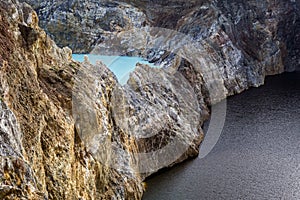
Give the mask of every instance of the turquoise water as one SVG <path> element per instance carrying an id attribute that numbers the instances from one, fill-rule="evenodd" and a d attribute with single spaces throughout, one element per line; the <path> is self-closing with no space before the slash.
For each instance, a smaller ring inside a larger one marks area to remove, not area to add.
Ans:
<path id="1" fill-rule="evenodd" d="M 77 61 L 82 62 L 84 61 L 84 56 L 87 55 L 89 59 L 89 61 L 93 64 L 100 60 L 102 62 L 107 66 L 108 66 L 111 71 L 115 74 L 120 84 L 124 85 L 127 81 L 129 77 L 130 72 L 134 70 L 137 63 L 146 64 L 152 67 L 160 67 L 150 63 L 142 58 L 138 57 L 118 56 L 105 56 L 101 55 L 83 54 L 73 54 L 73 59 Z"/>

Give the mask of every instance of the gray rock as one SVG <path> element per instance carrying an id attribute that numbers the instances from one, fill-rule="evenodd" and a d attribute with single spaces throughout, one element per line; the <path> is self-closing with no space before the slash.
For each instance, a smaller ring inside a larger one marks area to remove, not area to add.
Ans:
<path id="1" fill-rule="evenodd" d="M 139 9 L 125 3 L 114 2 L 110 1 L 99 1 L 95 0 L 85 1 L 72 0 L 68 1 L 41 1 L 21 0 L 21 2 L 26 2 L 33 6 L 33 7 L 38 13 L 40 20 L 40 25 L 51 37 L 57 43 L 59 47 L 69 46 L 75 53 L 87 53 L 91 51 L 97 43 L 102 41 L 112 33 L 129 30 L 136 26 L 138 28 L 143 26 L 147 23 L 145 14 L 139 10 Z"/>
<path id="2" fill-rule="evenodd" d="M 0 151 L 1 155 L 0 178 L 0 198 L 95 199 L 141 199 L 143 191 L 142 180 L 151 174 L 162 168 L 171 166 L 188 158 L 197 156 L 203 136 L 201 125 L 209 114 L 209 107 L 230 95 L 241 92 L 251 87 L 263 84 L 265 76 L 293 70 L 299 67 L 299 2 L 285 0 L 281 2 L 234 1 L 156 1 L 151 3 L 147 1 L 106 2 L 88 1 L 26 1 L 35 7 L 40 17 L 40 24 L 60 46 L 69 46 L 76 52 L 95 52 L 116 53 L 120 55 L 139 55 L 154 63 L 164 65 L 158 70 L 145 65 L 138 65 L 125 86 L 121 86 L 107 67 L 100 63 L 94 66 L 85 61 L 82 65 L 72 60 L 70 48 L 59 48 L 38 26 L 37 14 L 27 4 L 10 1 L 0 1 L 0 93 L 1 98 Z"/>

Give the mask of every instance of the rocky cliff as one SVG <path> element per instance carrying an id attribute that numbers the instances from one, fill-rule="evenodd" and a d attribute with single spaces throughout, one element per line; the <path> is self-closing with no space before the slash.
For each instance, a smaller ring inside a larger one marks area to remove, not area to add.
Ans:
<path id="1" fill-rule="evenodd" d="M 244 2 L 236 0 L 229 1 L 207 0 L 200 0 L 184 1 L 180 0 L 172 1 L 150 1 L 146 0 L 136 1 L 131 0 L 111 1 L 105 1 L 101 3 L 93 1 L 69 1 L 62 3 L 58 1 L 39 1 L 21 0 L 27 2 L 33 6 L 37 11 L 41 19 L 40 26 L 44 28 L 61 47 L 68 46 L 75 52 L 89 52 L 98 44 L 102 42 L 112 34 L 114 35 L 125 31 L 148 26 L 164 28 L 175 30 L 191 36 L 196 41 L 204 39 L 210 41 L 214 37 L 218 37 L 219 42 L 229 41 L 236 49 L 241 50 L 241 53 L 246 60 L 244 65 L 255 65 L 255 62 L 259 62 L 266 57 L 273 57 L 280 52 L 284 66 L 287 71 L 292 71 L 296 68 L 299 68 L 299 13 L 300 6 L 298 1 L 286 0 L 278 2 L 274 0 L 261 2 L 251 1 Z M 217 51 L 220 49 L 213 48 Z"/>
<path id="2" fill-rule="evenodd" d="M 292 1 L 275 2 L 239 1 L 196 1 L 184 2 L 179 0 L 170 2 L 127 1 L 121 2 L 71 1 L 64 2 L 52 1 L 26 1 L 34 6 L 41 19 L 40 24 L 37 15 L 28 4 L 11 1 L 0 1 L 0 96 L 1 130 L 0 141 L 0 198 L 8 199 L 141 199 L 144 188 L 142 182 L 145 177 L 164 167 L 171 166 L 186 159 L 197 155 L 203 136 L 201 125 L 208 116 L 209 106 L 233 94 L 241 92 L 249 87 L 263 84 L 265 76 L 293 70 L 299 66 L 299 3 Z M 141 55 L 153 62 L 165 64 L 161 69 L 151 68 L 145 65 L 138 65 L 125 86 L 121 86 L 109 69 L 100 62 L 94 67 L 86 60 L 83 64 L 71 60 L 71 50 L 67 48 L 60 49 L 39 27 L 38 22 L 61 47 L 67 45 L 77 52 L 96 51 L 115 51 L 120 54 Z"/>
<path id="3" fill-rule="evenodd" d="M 19 2 L 26 2 L 33 6 L 33 7 L 38 13 L 40 20 L 40 25 L 60 47 L 69 46 L 75 53 L 85 53 L 90 52 L 97 43 L 102 41 L 111 34 L 132 29 L 134 27 L 140 27 L 146 25 L 147 21 L 144 13 L 139 10 L 139 9 L 128 4 L 110 1 L 96 1 L 98 0 L 84 1 L 73 0 L 67 1 L 48 1 L 22 0 Z"/>
<path id="4" fill-rule="evenodd" d="M 123 55 L 139 55 L 154 63 L 160 63 L 167 67 L 171 66 L 182 72 L 195 88 L 196 93 L 208 93 L 217 90 L 216 94 L 211 96 L 213 102 L 233 94 L 239 93 L 250 87 L 263 85 L 265 76 L 280 73 L 284 71 L 292 71 L 299 68 L 299 29 L 300 25 L 299 2 L 288 1 L 273 1 L 263 2 L 249 1 L 245 2 L 237 1 L 192 1 L 188 3 L 177 1 L 177 5 L 183 6 L 181 11 L 171 3 L 156 2 L 153 6 L 147 1 L 138 2 L 132 1 L 126 1 L 144 10 L 150 24 L 144 27 L 116 33 L 109 40 L 100 42 L 93 51 L 97 53 L 108 52 L 117 47 L 116 53 Z M 162 20 L 158 17 L 168 15 L 164 12 L 168 12 L 171 17 L 175 12 L 177 17 Z M 204 81 L 200 79 L 204 79 L 205 84 L 199 89 L 199 83 Z"/>
<path id="5" fill-rule="evenodd" d="M 105 163 L 97 160 L 87 150 L 79 135 L 79 128 L 76 132 L 75 121 L 72 114 L 72 90 L 76 91 L 74 76 L 83 66 L 71 60 L 71 50 L 67 48 L 60 49 L 55 44 L 38 25 L 38 19 L 36 14 L 28 4 L 20 4 L 15 1 L 0 1 L 0 85 L 1 96 L 0 103 L 0 199 L 123 199 L 140 199 L 143 191 L 141 180 L 133 170 L 124 172 L 115 168 L 108 167 Z M 99 123 L 109 132 L 114 132 L 110 126 L 106 103 L 110 89 L 116 82 L 113 75 L 107 70 L 106 76 L 101 79 L 103 98 L 98 102 L 101 107 L 97 110 L 102 113 Z M 115 134 L 114 138 L 124 151 L 132 152 L 135 148 L 135 144 L 129 145 L 131 139 Z M 80 81 L 83 85 L 86 80 Z M 85 68 L 90 67 L 87 63 Z"/>
<path id="6" fill-rule="evenodd" d="M 1 15 L 1 27 L 0 42 L 1 52 L 0 67 L 1 96 L 0 151 L 1 160 L 0 175 L 0 198 L 5 199 L 141 199 L 144 187 L 142 182 L 145 177 L 164 167 L 170 166 L 187 158 L 197 155 L 202 136 L 201 125 L 208 112 L 206 106 L 199 105 L 190 83 L 178 72 L 151 68 L 141 64 L 130 78 L 126 87 L 120 86 L 115 77 L 103 64 L 91 65 L 86 61 L 82 64 L 76 62 L 71 59 L 71 50 L 67 48 L 60 49 L 55 44 L 38 25 L 38 17 L 29 5 L 15 1 L 0 1 Z"/>

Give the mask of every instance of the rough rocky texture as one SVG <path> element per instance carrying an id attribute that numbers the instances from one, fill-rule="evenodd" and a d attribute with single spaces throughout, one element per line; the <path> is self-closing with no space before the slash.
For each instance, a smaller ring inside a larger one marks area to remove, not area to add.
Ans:
<path id="1" fill-rule="evenodd" d="M 188 158 L 197 156 L 199 152 L 199 146 L 203 138 L 201 126 L 206 116 L 201 113 L 208 112 L 207 108 L 200 109 L 197 99 L 190 84 L 180 72 L 170 72 L 166 70 L 152 68 L 146 65 L 138 65 L 135 71 L 131 74 L 127 85 L 120 89 L 115 90 L 112 96 L 111 103 L 114 109 L 114 118 L 117 125 L 135 139 L 138 146 L 138 154 L 135 156 L 138 161 L 138 171 L 145 177 L 165 167 L 169 167 Z"/>
<path id="2" fill-rule="evenodd" d="M 112 33 L 129 30 L 135 27 L 142 27 L 147 23 L 145 14 L 138 9 L 127 4 L 117 2 L 92 0 L 88 1 L 68 0 L 70 1 L 45 1 L 25 0 L 21 0 L 21 2 L 26 2 L 33 6 L 33 7 L 38 13 L 40 20 L 40 25 L 51 37 L 57 43 L 59 47 L 69 46 L 75 53 L 89 53 L 98 42 L 102 41 Z"/>
<path id="3" fill-rule="evenodd" d="M 285 67 L 286 71 L 292 71 L 299 67 L 299 48 L 300 6 L 298 1 L 286 0 L 280 2 L 273 0 L 261 2 L 253 1 L 249 1 L 245 2 L 236 0 L 227 1 L 211 0 L 200 0 L 184 1 L 180 0 L 172 1 L 151 1 L 146 0 L 136 1 L 132 0 L 112 1 L 100 3 L 92 1 L 69 1 L 66 3 L 43 1 L 39 1 L 23 0 L 34 6 L 37 11 L 41 19 L 41 25 L 49 34 L 53 36 L 60 46 L 70 46 L 74 52 L 88 52 L 99 42 L 103 42 L 107 38 L 109 33 L 115 34 L 135 28 L 140 28 L 148 25 L 180 31 L 185 34 L 189 34 L 195 41 L 204 40 L 214 44 L 213 48 L 218 54 L 237 55 L 236 50 L 240 51 L 242 57 L 240 63 L 234 64 L 240 68 L 248 65 L 249 71 L 255 71 L 258 73 L 265 73 L 260 69 L 255 69 L 258 64 L 263 65 L 269 65 L 269 67 L 263 66 L 259 68 L 266 68 L 266 74 L 277 73 L 281 69 L 274 70 L 272 66 L 276 63 L 281 62 Z M 121 23 L 118 30 L 108 27 L 107 23 L 117 24 Z M 262 78 L 256 81 L 252 78 L 250 85 L 258 85 L 262 83 Z M 233 47 L 234 51 L 228 51 L 232 48 L 220 47 L 226 44 Z M 127 7 L 130 12 L 122 10 L 120 6 Z M 251 75 L 243 69 L 237 69 L 246 74 Z M 93 37 L 85 34 L 86 29 L 89 34 L 93 33 Z M 147 51 L 143 56 L 149 55 Z M 281 61 L 275 60 L 281 57 Z M 160 51 L 154 50 L 157 54 Z"/>
<path id="4" fill-rule="evenodd" d="M 35 12 L 26 4 L 20 4 L 14 1 L 0 1 L 0 83 L 1 98 L 0 107 L 0 129 L 1 133 L 0 140 L 0 199 L 7 199 L 140 199 L 143 188 L 138 174 L 125 173 L 109 167 L 102 162 L 97 161 L 86 149 L 75 127 L 75 121 L 72 115 L 72 88 L 74 84 L 74 74 L 84 67 L 71 60 L 71 51 L 67 48 L 59 49 L 51 39 L 37 25 L 38 20 Z M 103 93 L 104 97 L 108 93 L 114 79 L 112 74 L 108 72 L 107 76 L 101 81 L 105 85 Z M 135 148 L 134 144 L 130 146 L 124 146 L 125 151 L 131 152 Z M 103 111 L 106 98 L 99 102 L 102 106 L 99 110 Z M 129 141 L 124 138 L 118 145 L 122 146 Z M 114 137 L 117 141 L 120 136 L 116 134 Z M 101 117 L 103 124 L 106 117 Z"/>
<path id="5" fill-rule="evenodd" d="M 182 74 L 172 70 L 153 69 L 142 64 L 131 77 L 127 87 L 121 87 L 117 82 L 115 77 L 101 62 L 94 66 L 90 65 L 88 61 L 82 64 L 72 61 L 70 48 L 59 49 L 38 25 L 37 14 L 26 4 L 13 1 L 0 1 L 1 15 L 1 33 L 0 37 L 1 57 L 0 86 L 1 96 L 1 138 L 0 197 L 6 199 L 141 199 L 143 188 L 142 179 L 164 167 L 171 166 L 186 159 L 197 155 L 199 145 L 203 137 L 201 126 L 208 109 L 199 105 L 190 83 L 186 81 Z"/>
<path id="6" fill-rule="evenodd" d="M 138 25 L 108 33 L 94 44 L 93 53 L 108 54 L 113 52 L 122 55 L 139 55 L 150 61 L 167 66 L 172 66 L 184 74 L 194 87 L 195 92 L 198 96 L 199 104 L 203 104 L 202 100 L 203 95 L 206 103 L 217 102 L 229 95 L 239 93 L 250 87 L 262 85 L 266 75 L 278 74 L 284 71 L 292 71 L 300 68 L 299 54 L 300 38 L 299 30 L 300 26 L 299 2 L 287 0 L 279 2 L 273 0 L 264 2 L 250 1 L 244 2 L 235 0 L 229 1 L 216 1 L 197 0 L 188 2 L 179 0 L 173 1 L 138 1 L 124 0 L 127 6 L 136 8 L 131 11 L 138 13 L 130 16 L 143 16 L 140 20 L 136 17 L 129 17 L 133 21 L 137 21 Z M 49 31 L 48 27 L 60 18 L 55 17 L 49 21 L 49 17 L 41 12 L 53 12 L 50 5 L 57 5 L 56 1 L 44 8 L 45 1 L 38 2 L 29 2 L 36 7 L 42 18 L 42 27 Z M 110 11 L 111 2 L 95 6 L 96 9 Z M 64 13 L 69 12 L 71 6 L 64 5 L 56 13 Z M 81 5 L 93 4 L 93 1 L 76 1 Z M 52 34 L 57 35 L 59 43 L 67 37 L 50 32 Z M 91 20 L 92 24 L 104 27 L 104 25 Z M 65 28 L 66 34 L 71 33 L 72 29 Z M 62 21 L 68 26 L 74 22 Z M 78 44 L 71 41 L 69 46 Z M 88 16 L 94 16 L 93 12 L 89 12 Z M 118 13 L 123 16 L 128 16 L 123 12 Z M 79 35 L 78 39 L 86 38 Z M 89 27 L 82 26 L 90 31 Z M 88 47 L 85 51 L 92 50 Z M 76 52 L 78 48 L 73 48 Z M 82 39 L 86 41 L 90 39 Z M 157 29 L 151 27 L 158 27 Z"/>
<path id="7" fill-rule="evenodd" d="M 0 104 L 0 114 L 1 118 L 0 133 L 0 142 L 1 146 L 0 151 L 0 160 L 1 165 L 0 170 L 0 177 L 1 181 L 0 190 L 0 195 L 1 199 L 9 198 L 13 199 L 17 196 L 22 197 L 26 197 L 31 199 L 42 198 L 43 194 L 39 193 L 39 191 L 35 175 L 31 167 L 23 156 L 24 150 L 21 144 L 22 139 L 22 135 L 19 127 L 15 117 L 11 110 L 1 101 Z"/>
<path id="8" fill-rule="evenodd" d="M 178 0 L 172 3 L 157 1 L 154 7 L 147 1 L 124 1 L 125 3 L 104 2 L 100 4 L 95 1 L 70 1 L 61 3 L 57 1 L 29 1 L 37 10 L 41 18 L 40 23 L 61 46 L 68 45 L 78 52 L 89 51 L 91 46 L 101 41 L 98 48 L 111 51 L 115 50 L 121 54 L 140 55 L 155 63 L 164 63 L 164 69 L 154 69 L 140 64 L 130 76 L 128 83 L 124 87 L 120 86 L 113 74 L 102 63 L 92 66 L 87 60 L 82 64 L 72 61 L 70 48 L 61 49 L 39 28 L 37 14 L 27 5 L 10 0 L 0 2 L 0 98 L 1 130 L 0 143 L 0 197 L 5 199 L 140 199 L 143 191 L 142 180 L 151 173 L 197 155 L 203 135 L 201 128 L 202 123 L 208 116 L 208 106 L 228 96 L 242 91 L 252 86 L 262 85 L 265 76 L 291 70 L 299 66 L 299 3 L 285 0 L 281 2 L 269 1 L 262 3 L 255 1 L 193 1 L 189 3 Z M 151 28 L 149 24 L 160 27 L 156 29 Z M 174 31 L 160 28 L 174 28 Z"/>
<path id="9" fill-rule="evenodd" d="M 121 0 L 121 2 L 125 2 L 136 7 L 141 9 L 146 15 L 148 19 L 152 26 L 158 27 L 162 27 L 166 28 L 173 29 L 175 28 L 178 20 L 194 9 L 195 6 L 198 6 L 206 2 L 208 2 L 208 0 L 191 0 L 187 1 L 179 0 L 166 1 L 154 0 L 151 1 L 147 0 L 141 0 L 137 1 L 133 0 Z"/>
<path id="10" fill-rule="evenodd" d="M 194 73 L 193 77 L 187 77 L 192 83 L 197 82 L 194 86 L 196 93 L 208 93 L 207 90 L 214 90 L 218 87 L 219 94 L 212 101 L 218 101 L 226 96 L 238 93 L 250 87 L 263 84 L 265 75 L 279 74 L 284 71 L 292 71 L 299 68 L 299 49 L 300 43 L 299 34 L 300 21 L 299 2 L 287 0 L 281 2 L 273 1 L 260 2 L 254 1 L 241 2 L 236 0 L 228 1 L 205 1 L 201 0 L 191 1 L 136 1 L 124 0 L 123 3 L 112 1 L 96 5 L 94 1 L 77 1 L 77 10 L 73 10 L 72 1 L 62 4 L 55 1 L 51 3 L 47 1 L 34 2 L 26 1 L 35 6 L 42 20 L 40 24 L 53 36 L 60 45 L 67 45 L 77 52 L 89 52 L 98 43 L 110 52 L 116 47 L 119 54 L 134 55 L 140 55 L 151 61 L 169 66 L 180 63 L 179 70 L 187 74 L 191 69 Z M 103 18 L 106 22 L 112 20 L 123 22 L 122 18 L 130 19 L 127 24 L 137 23 L 115 31 L 110 30 L 104 33 L 102 30 L 106 29 L 106 25 L 98 22 L 92 17 L 103 15 L 93 14 L 99 10 L 110 13 L 121 5 L 130 8 L 132 12 L 130 16 L 122 11 L 118 10 L 118 15 L 109 19 Z M 93 5 L 86 15 L 90 20 L 91 26 L 81 25 L 82 29 L 96 34 L 91 44 L 90 38 L 81 33 L 78 24 L 86 21 L 75 17 L 71 21 L 60 19 L 67 13 L 76 16 L 74 13 L 87 11 L 82 7 L 88 7 Z M 157 27 L 171 29 L 183 34 L 178 38 L 167 38 L 170 33 L 148 33 L 152 26 Z M 78 33 L 78 37 L 74 37 L 71 42 L 66 35 L 74 33 L 74 27 Z M 48 28 L 60 23 L 66 24 L 63 28 L 57 27 L 52 31 Z M 207 86 L 198 87 L 204 78 Z M 194 53 L 185 43 L 192 43 Z M 74 47 L 83 43 L 89 44 L 88 46 Z M 161 34 L 167 39 L 161 42 Z M 172 41 L 177 45 L 170 47 Z M 185 57 L 180 62 L 178 57 Z M 57 31 L 65 33 L 61 36 Z M 181 38 L 188 36 L 187 40 Z M 74 24 L 77 26 L 68 28 Z M 108 51 L 102 51 L 101 55 Z M 176 56 L 180 50 L 180 56 Z M 56 15 L 51 15 L 55 11 Z M 116 19 L 119 15 L 121 19 Z"/>

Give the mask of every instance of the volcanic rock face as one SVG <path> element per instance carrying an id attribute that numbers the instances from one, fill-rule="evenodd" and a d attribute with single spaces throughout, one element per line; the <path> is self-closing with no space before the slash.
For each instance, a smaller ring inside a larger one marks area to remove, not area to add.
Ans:
<path id="1" fill-rule="evenodd" d="M 292 71 L 299 67 L 299 46 L 300 41 L 299 30 L 300 25 L 299 6 L 299 1 L 286 0 L 278 2 L 273 0 L 264 2 L 250 1 L 244 2 L 235 0 L 229 1 L 218 1 L 200 0 L 184 1 L 180 0 L 172 1 L 150 1 L 146 0 L 136 1 L 127 0 L 117 1 L 109 1 L 101 3 L 93 1 L 69 1 L 66 3 L 43 1 L 37 1 L 24 0 L 33 6 L 37 11 L 41 20 L 40 24 L 54 39 L 61 47 L 68 46 L 75 52 L 88 52 L 98 43 L 104 42 L 110 33 L 115 34 L 126 31 L 147 26 L 147 25 L 175 30 L 191 36 L 194 41 L 208 40 L 208 42 L 216 43 L 220 46 L 230 43 L 235 48 L 233 52 L 227 51 L 224 53 L 220 52 L 220 48 L 215 45 L 212 48 L 219 54 L 236 55 L 236 50 L 241 51 L 242 60 L 237 65 L 241 67 L 249 68 L 247 73 L 244 69 L 243 73 L 253 77 L 249 85 L 259 85 L 262 81 L 262 77 L 255 81 L 255 76 L 264 71 L 256 68 L 259 62 L 266 70 L 266 74 L 273 74 L 282 71 L 279 66 L 274 69 L 273 65 L 283 64 L 286 71 Z M 250 74 L 256 70 L 256 74 Z M 144 53 L 144 57 L 149 53 Z"/>
<path id="2" fill-rule="evenodd" d="M 117 47 L 121 55 L 140 55 L 153 62 L 160 63 L 170 66 L 179 61 L 175 54 L 182 48 L 186 57 L 181 63 L 185 63 L 185 68 L 182 64 L 179 70 L 186 71 L 188 65 L 192 65 L 193 71 L 205 75 L 208 90 L 221 82 L 226 88 L 219 88 L 220 97 L 216 97 L 215 102 L 227 96 L 238 93 L 252 86 L 258 86 L 263 84 L 265 75 L 277 74 L 286 71 L 292 71 L 300 67 L 299 54 L 300 38 L 299 29 L 300 25 L 299 2 L 287 0 L 279 2 L 275 1 L 260 2 L 252 1 L 243 2 L 239 1 L 206 1 L 202 0 L 188 1 L 136 1 L 124 0 L 120 2 L 112 1 L 100 3 L 92 1 L 69 1 L 64 3 L 44 1 L 36 2 L 26 0 L 37 10 L 41 20 L 40 24 L 60 46 L 69 46 L 74 52 L 88 52 L 99 45 L 111 51 Z M 172 31 L 177 31 L 185 36 L 190 37 L 188 42 L 194 45 L 194 49 L 201 50 L 201 55 L 197 52 L 191 52 L 189 48 L 184 49 L 186 44 L 182 38 L 173 38 L 173 43 L 177 43 L 176 47 L 169 48 L 172 39 L 161 42 L 161 34 L 166 38 L 166 34 L 150 33 L 151 27 L 165 28 Z M 196 57 L 193 61 L 204 56 L 204 61 L 186 62 L 187 58 Z M 219 72 L 207 74 L 207 72 L 212 70 L 207 65 Z M 209 83 L 216 76 L 219 83 Z M 199 78 L 191 82 L 201 82 Z M 194 85 L 198 93 L 201 89 Z M 156 43 L 155 47 L 150 45 Z M 194 78 L 200 76 L 195 74 Z M 113 27 L 112 24 L 119 24 Z"/>
<path id="3" fill-rule="evenodd" d="M 153 62 L 165 64 L 162 69 L 156 69 L 143 65 L 138 65 L 125 86 L 121 86 L 107 67 L 100 63 L 94 66 L 87 61 L 81 64 L 72 60 L 70 48 L 58 48 L 55 44 L 38 25 L 38 17 L 29 5 L 12 0 L 0 1 L 0 131 L 0 197 L 10 199 L 141 199 L 143 190 L 142 181 L 145 177 L 164 167 L 171 166 L 186 159 L 197 155 L 203 135 L 201 125 L 208 116 L 208 106 L 252 86 L 263 85 L 264 76 L 293 70 L 299 66 L 299 2 L 287 1 L 280 2 L 270 1 L 262 3 L 255 1 L 188 1 L 157 1 L 154 6 L 147 1 L 102 2 L 92 1 L 68 1 L 63 3 L 56 1 L 26 1 L 35 7 L 41 19 L 40 24 L 61 46 L 68 46 L 77 52 L 88 52 L 95 46 L 94 52 L 102 50 L 115 51 L 120 54 L 141 55 Z"/>
<path id="4" fill-rule="evenodd" d="M 228 20 L 233 18 L 231 26 L 225 25 L 224 29 L 234 43 L 237 47 L 244 50 L 247 57 L 253 57 L 260 61 L 268 57 L 276 57 L 275 54 L 280 52 L 284 66 L 287 71 L 292 71 L 297 67 L 299 67 L 299 49 L 300 39 L 299 28 L 300 24 L 299 3 L 298 1 L 267 1 L 258 3 L 254 1 L 240 2 L 228 2 L 220 1 L 216 3 L 216 5 Z M 272 67 L 273 63 L 268 62 L 270 66 L 266 69 L 272 74 Z"/>
<path id="5" fill-rule="evenodd" d="M 140 199 L 142 194 L 142 187 L 140 177 L 134 173 L 124 173 L 109 167 L 95 159 L 86 149 L 75 127 L 75 120 L 72 115 L 72 90 L 74 83 L 73 77 L 83 66 L 71 60 L 71 52 L 68 48 L 60 49 L 55 44 L 37 24 L 37 14 L 26 4 L 20 4 L 14 1 L 0 1 L 0 52 L 0 89 L 1 93 L 0 106 L 0 194 L 0 199 L 119 199 Z M 109 87 L 116 82 L 113 75 L 107 70 L 106 78 L 101 78 L 105 88 L 101 93 L 108 98 Z M 135 149 L 135 145 L 125 146 L 129 139 L 123 138 L 120 142 L 119 135 L 115 134 L 114 138 L 124 150 L 130 152 Z M 97 110 L 105 115 L 105 103 L 108 99 L 104 98 L 99 102 L 102 106 Z M 98 124 L 109 126 L 105 121 L 108 117 L 102 116 Z M 109 127 L 105 127 L 108 131 L 112 131 Z"/>
<path id="6" fill-rule="evenodd" d="M 26 2 L 33 6 L 33 7 L 38 13 L 40 20 L 40 25 L 51 37 L 57 43 L 59 47 L 69 46 L 76 53 L 89 53 L 97 43 L 103 41 L 109 34 L 132 29 L 134 27 L 140 27 L 147 24 L 145 14 L 135 7 L 122 3 L 107 1 L 97 1 L 99 0 L 83 1 L 74 0 L 66 1 L 44 1 L 26 0 L 22 0 L 19 2 Z"/>
<path id="7" fill-rule="evenodd" d="M 1 101 L 0 111 L 1 117 L 0 129 L 1 133 L 0 142 L 1 163 L 0 168 L 0 197 L 6 199 L 141 199 L 143 188 L 142 179 L 158 170 L 197 155 L 202 136 L 201 125 L 208 112 L 206 105 L 198 105 L 198 96 L 194 95 L 192 87 L 182 74 L 173 70 L 154 69 L 141 65 L 130 78 L 127 86 L 123 87 L 119 85 L 115 77 L 103 64 L 99 63 L 95 66 L 90 65 L 88 61 L 82 64 L 75 62 L 71 59 L 71 52 L 69 48 L 60 49 L 38 26 L 37 14 L 26 4 L 13 1 L 0 1 L 1 15 L 1 33 L 0 37 L 1 57 L 0 63 Z"/>

